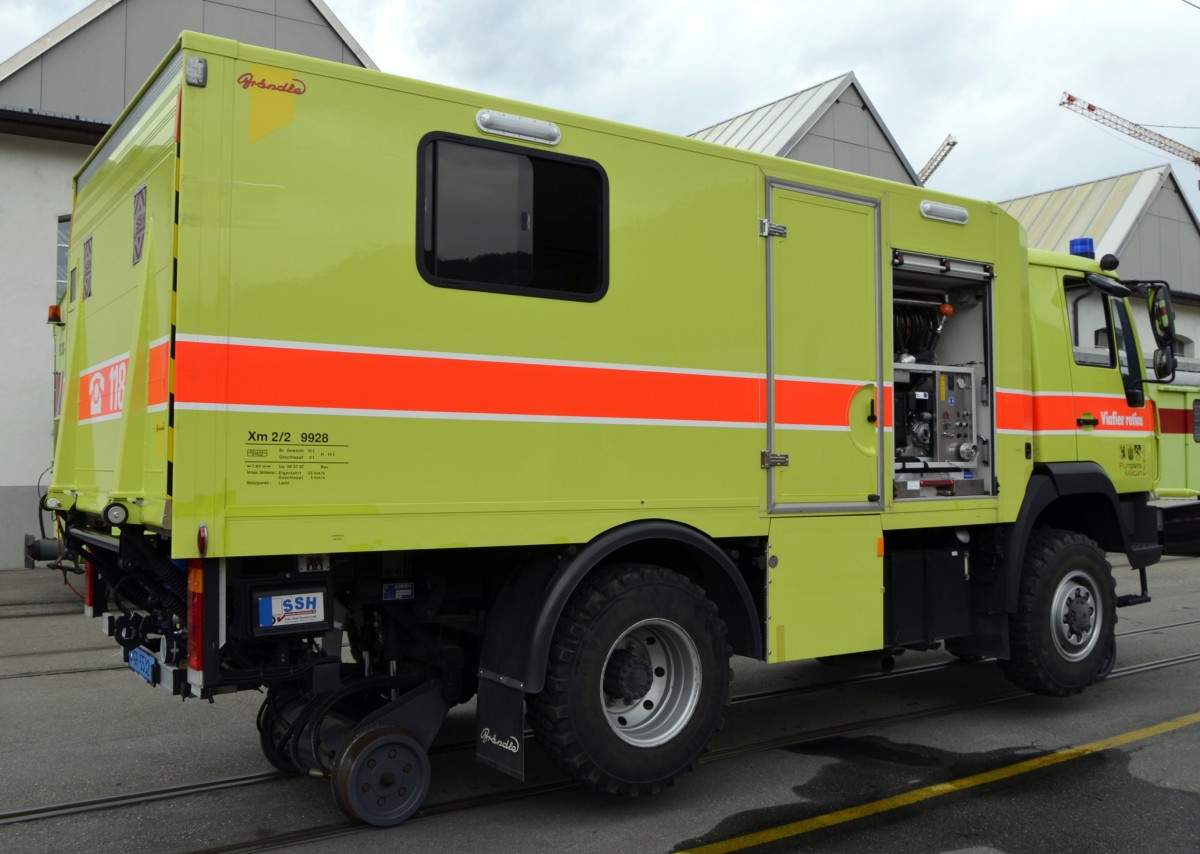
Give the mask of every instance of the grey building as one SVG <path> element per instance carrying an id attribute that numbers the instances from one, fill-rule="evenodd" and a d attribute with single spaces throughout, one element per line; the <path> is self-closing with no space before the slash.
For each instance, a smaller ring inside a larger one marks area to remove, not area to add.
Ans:
<path id="1" fill-rule="evenodd" d="M 0 363 L 0 394 L 5 414 L 0 445 L 0 568 L 20 565 L 24 533 L 36 527 L 36 486 L 53 459 L 52 422 L 54 411 L 54 341 L 45 323 L 48 307 L 56 301 L 56 284 L 65 285 L 65 256 L 72 207 L 71 178 L 98 140 L 134 96 L 184 28 L 368 68 L 377 67 L 322 0 L 97 0 L 0 64 L 0 276 Z"/>
<path id="2" fill-rule="evenodd" d="M 1026 230 L 1031 248 L 1068 252 L 1071 238 L 1090 237 L 1094 242 L 1097 257 L 1110 253 L 1120 258 L 1119 276 L 1129 279 L 1165 280 L 1171 285 L 1180 341 L 1180 367 L 1189 383 L 1200 380 L 1200 360 L 1195 347 L 1200 335 L 1200 222 L 1185 197 L 1169 164 L 1012 199 L 998 204 L 1019 220 Z M 1147 325 L 1139 323 L 1139 336 L 1144 348 L 1153 348 L 1153 340 Z M 1101 318 L 1095 318 L 1097 328 L 1104 324 Z M 1094 342 L 1079 342 L 1086 346 Z"/>
<path id="3" fill-rule="evenodd" d="M 852 71 L 691 134 L 692 138 L 728 145 L 750 151 L 802 161 L 914 185 L 922 184 L 918 176 L 887 128 Z"/>

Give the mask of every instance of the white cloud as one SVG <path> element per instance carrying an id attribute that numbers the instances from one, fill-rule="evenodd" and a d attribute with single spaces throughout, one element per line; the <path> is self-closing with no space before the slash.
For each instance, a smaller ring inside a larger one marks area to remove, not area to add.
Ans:
<path id="1" fill-rule="evenodd" d="M 691 132 L 852 69 L 915 168 L 920 167 L 948 132 L 960 140 L 931 183 L 940 190 L 998 199 L 1171 162 L 1198 211 L 1197 168 L 1057 107 L 1059 96 L 1066 89 L 1134 121 L 1200 126 L 1200 87 L 1193 86 L 1200 11 L 1179 0 L 997 0 L 959 3 L 947 0 L 606 0 L 397 0 L 326 0 L 384 71 L 678 133 Z M 85 0 L 0 0 L 0 56 L 11 54 L 87 4 Z M 1200 149 L 1200 130 L 1168 129 L 1164 133 Z"/>

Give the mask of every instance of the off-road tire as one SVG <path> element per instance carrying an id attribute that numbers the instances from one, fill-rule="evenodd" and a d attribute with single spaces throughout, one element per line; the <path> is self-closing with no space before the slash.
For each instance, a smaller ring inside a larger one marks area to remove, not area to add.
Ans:
<path id="1" fill-rule="evenodd" d="M 1098 544 L 1080 533 L 1041 527 L 1031 532 L 1021 579 L 1016 612 L 1009 617 L 1010 659 L 1000 663 L 1005 676 L 1017 686 L 1037 694 L 1062 697 L 1077 693 L 1104 676 L 1103 669 L 1110 660 L 1115 637 L 1115 585 L 1110 566 Z"/>
<path id="2" fill-rule="evenodd" d="M 614 564 L 600 568 L 577 588 L 560 618 L 553 637 L 544 691 L 527 697 L 528 718 L 537 740 L 555 763 L 577 782 L 602 791 L 630 796 L 655 793 L 692 768 L 722 724 L 732 674 L 726 627 L 702 589 L 677 572 L 643 564 Z M 604 693 L 619 683 L 634 696 Z M 644 697 L 662 702 L 651 711 L 644 711 Z M 622 729 L 622 708 L 629 708 L 628 730 Z M 620 681 L 622 662 L 630 664 L 625 683 Z"/>

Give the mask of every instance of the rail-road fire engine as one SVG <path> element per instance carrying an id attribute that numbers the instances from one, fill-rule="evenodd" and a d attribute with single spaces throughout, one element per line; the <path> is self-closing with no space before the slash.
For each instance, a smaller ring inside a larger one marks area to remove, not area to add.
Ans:
<path id="1" fill-rule="evenodd" d="M 429 748 L 451 706 L 474 701 L 478 760 L 515 777 L 523 775 L 526 725 L 552 761 L 584 785 L 627 796 L 655 792 L 693 767 L 724 719 L 734 654 L 768 662 L 939 647 L 963 657 L 993 657 L 1015 685 L 1043 695 L 1074 695 L 1112 668 L 1116 607 L 1146 598 L 1146 572 L 1165 548 L 1155 488 L 1195 463 L 1194 390 L 1157 392 L 1175 373 L 1173 312 L 1166 282 L 1120 281 L 1113 259 L 1029 251 L 1019 224 L 993 204 L 186 32 L 76 174 L 54 478 L 41 507 L 54 517 L 57 537 L 29 539 L 28 554 L 86 574 L 87 611 L 116 641 L 136 676 L 186 698 L 265 688 L 258 724 L 264 756 L 282 771 L 328 777 L 340 807 L 369 824 L 398 824 L 420 806 L 430 788 Z M 1118 598 L 1106 553 L 1122 554 L 1141 577 L 1141 593 Z"/>

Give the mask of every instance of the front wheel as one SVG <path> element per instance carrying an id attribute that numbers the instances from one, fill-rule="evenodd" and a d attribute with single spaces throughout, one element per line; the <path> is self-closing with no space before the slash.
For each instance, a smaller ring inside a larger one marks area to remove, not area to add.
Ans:
<path id="1" fill-rule="evenodd" d="M 725 625 L 703 590 L 678 573 L 660 567 L 638 564 L 622 564 L 602 568 L 573 594 L 555 630 L 544 691 L 528 698 L 529 720 L 539 742 L 560 767 L 579 782 L 604 791 L 628 795 L 650 794 L 671 783 L 691 767 L 721 724 L 731 674 Z"/>
<path id="2" fill-rule="evenodd" d="M 1054 529 L 1037 529 L 1031 534 L 1021 581 L 1017 610 L 1009 619 L 1011 660 L 1002 663 L 1006 677 L 1023 689 L 1049 696 L 1066 696 L 1078 692 L 1105 675 L 1106 664 L 1110 669 L 1115 642 L 1115 585 L 1110 566 L 1096 543 L 1082 534 Z"/>

